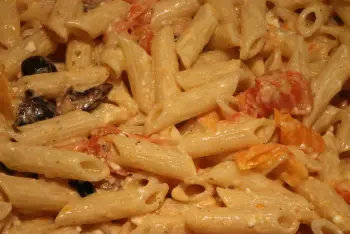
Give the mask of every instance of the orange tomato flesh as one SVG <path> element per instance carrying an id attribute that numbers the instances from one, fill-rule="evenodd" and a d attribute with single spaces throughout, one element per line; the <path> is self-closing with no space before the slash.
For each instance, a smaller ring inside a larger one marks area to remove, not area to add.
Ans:
<path id="1" fill-rule="evenodd" d="M 300 147 L 300 149 L 309 153 L 315 152 L 316 153 L 320 153 L 324 151 L 325 145 L 324 141 L 320 134 L 305 126 L 300 122 L 288 114 L 283 114 L 279 112 L 279 111 L 275 109 L 274 114 L 274 118 L 277 126 L 280 130 L 280 143 L 286 145 L 291 145 Z"/>
<path id="2" fill-rule="evenodd" d="M 308 172 L 304 165 L 297 161 L 292 153 L 286 146 L 279 144 L 267 143 L 269 144 L 263 144 L 255 145 L 246 150 L 241 151 L 235 154 L 234 158 L 240 170 L 261 169 L 265 169 L 272 165 L 283 158 L 285 159 L 276 169 L 281 178 L 287 183 L 292 186 L 296 186 L 300 181 L 307 179 L 308 175 Z"/>

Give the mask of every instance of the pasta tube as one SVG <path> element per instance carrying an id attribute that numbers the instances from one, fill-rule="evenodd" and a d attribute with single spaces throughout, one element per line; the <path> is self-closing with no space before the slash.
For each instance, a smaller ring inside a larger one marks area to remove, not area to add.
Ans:
<path id="1" fill-rule="evenodd" d="M 54 182 L 48 182 L 43 180 L 39 180 L 20 177 L 10 176 L 0 173 L 0 189 L 6 196 L 13 207 L 27 211 L 58 211 L 64 207 L 68 203 L 73 200 L 77 200 L 79 196 L 76 192 L 64 186 Z"/>
<path id="2" fill-rule="evenodd" d="M 218 16 L 212 6 L 205 4 L 198 10 L 196 15 L 187 29 L 182 33 L 180 37 L 176 43 L 176 49 L 179 56 L 184 66 L 187 68 L 191 67 L 206 44 L 208 43 L 218 24 Z"/>
<path id="3" fill-rule="evenodd" d="M 195 167 L 193 161 L 186 153 L 181 151 L 174 146 L 162 146 L 143 139 L 138 139 L 120 135 L 111 135 L 107 137 L 113 144 L 118 154 L 117 156 L 112 158 L 116 163 L 125 166 L 140 169 L 160 175 L 182 180 L 195 175 Z"/>
<path id="4" fill-rule="evenodd" d="M 9 142 L 0 144 L 0 161 L 10 168 L 22 172 L 31 172 L 45 175 L 48 178 L 62 178 L 92 181 L 99 181 L 109 175 L 109 170 L 107 166 L 96 157 L 82 153 L 62 150 L 40 146 L 31 146 Z"/>
<path id="5" fill-rule="evenodd" d="M 114 191 L 103 191 L 86 197 L 76 202 L 66 205 L 57 216 L 55 222 L 60 225 L 67 225 L 86 224 L 103 222 L 149 213 L 157 209 L 163 201 L 168 191 L 168 184 L 153 184 L 140 189 L 131 189 L 113 192 Z"/>
<path id="6" fill-rule="evenodd" d="M 181 93 L 165 100 L 157 104 L 148 115 L 145 125 L 145 134 L 148 135 L 166 128 L 167 127 L 199 115 L 208 112 L 216 107 L 216 101 L 219 96 L 232 95 L 236 89 L 238 81 L 238 77 L 227 77 L 222 79 L 203 85 L 186 92 Z M 201 106 L 197 104 L 201 102 Z"/>

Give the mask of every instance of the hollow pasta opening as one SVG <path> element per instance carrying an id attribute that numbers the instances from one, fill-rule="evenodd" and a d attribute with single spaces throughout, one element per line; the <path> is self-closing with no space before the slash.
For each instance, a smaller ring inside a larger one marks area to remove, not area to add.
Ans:
<path id="1" fill-rule="evenodd" d="M 275 5 L 272 1 L 266 1 L 266 5 L 267 9 L 271 10 L 272 9 L 276 6 Z"/>
<path id="2" fill-rule="evenodd" d="M 152 205 L 153 205 L 157 203 L 158 203 L 159 199 L 158 198 L 159 192 L 157 191 L 158 192 L 151 193 L 145 201 L 146 204 L 151 206 Z"/>
<path id="3" fill-rule="evenodd" d="M 254 132 L 254 133 L 260 140 L 264 142 L 268 142 L 272 137 L 274 132 L 274 128 L 271 124 L 271 127 L 268 123 L 264 123 L 264 124 L 257 126 L 257 127 Z"/>
<path id="4" fill-rule="evenodd" d="M 294 219 L 289 216 L 285 214 L 281 215 L 278 219 L 278 222 L 280 226 L 284 229 L 289 229 L 293 228 L 294 224 Z"/>
<path id="5" fill-rule="evenodd" d="M 307 27 L 312 27 L 312 26 L 316 21 L 317 18 L 315 12 L 311 12 L 307 14 L 305 18 L 306 26 Z"/>
<path id="6" fill-rule="evenodd" d="M 149 180 L 147 179 L 141 179 L 137 181 L 138 185 L 142 186 L 143 187 L 147 186 L 149 184 Z"/>
<path id="7" fill-rule="evenodd" d="M 84 161 L 80 162 L 80 165 L 82 169 L 89 172 L 98 173 L 102 170 L 101 169 L 96 162 L 90 161 Z"/>
<path id="8" fill-rule="evenodd" d="M 262 38 L 256 38 L 252 43 L 248 51 L 249 51 L 248 54 L 249 56 L 248 57 L 250 58 L 256 55 L 263 47 L 265 43 L 265 40 Z"/>
<path id="9" fill-rule="evenodd" d="M 184 192 L 185 192 L 187 196 L 192 197 L 194 196 L 202 193 L 206 190 L 204 186 L 197 184 L 193 184 L 186 186 L 184 190 Z"/>

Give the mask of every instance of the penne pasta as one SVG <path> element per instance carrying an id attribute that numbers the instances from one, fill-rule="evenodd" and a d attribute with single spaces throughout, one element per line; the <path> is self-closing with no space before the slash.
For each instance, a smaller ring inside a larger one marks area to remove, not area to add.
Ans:
<path id="1" fill-rule="evenodd" d="M 323 112 L 327 107 L 328 102 L 334 97 L 337 92 L 339 92 L 342 86 L 347 79 L 349 74 L 348 64 L 350 60 L 349 59 L 349 54 L 348 50 L 345 45 L 341 45 L 329 60 L 326 65 L 315 78 L 312 83 L 312 90 L 314 94 L 314 105 L 310 115 L 306 116 L 303 120 L 303 123 L 307 126 L 311 126 L 316 121 L 318 116 L 323 113 Z"/>
<path id="2" fill-rule="evenodd" d="M 188 177 L 191 177 L 195 175 L 195 167 L 191 158 L 184 152 L 183 152 L 175 146 L 164 146 L 153 143 L 141 138 L 140 139 L 119 135 L 111 135 L 107 139 L 112 142 L 117 153 L 117 156 L 113 157 L 112 160 L 123 166 L 140 169 L 156 174 L 182 180 Z"/>
<path id="3" fill-rule="evenodd" d="M 4 220 L 8 215 L 11 211 L 12 209 L 12 205 L 10 203 L 2 201 L 0 201 L 0 221 Z"/>
<path id="4" fill-rule="evenodd" d="M 112 104 L 105 103 L 101 103 L 92 113 L 92 115 L 102 122 L 105 125 L 114 124 L 112 125 L 117 125 L 127 121 L 129 116 L 128 110 L 124 107 L 119 107 Z"/>
<path id="5" fill-rule="evenodd" d="M 285 210 L 281 210 L 271 209 L 262 211 L 257 208 L 251 209 L 238 210 L 226 208 L 209 208 L 205 209 L 192 209 L 187 212 L 185 219 L 186 225 L 193 231 L 197 233 L 247 233 L 251 234 L 256 233 L 280 234 L 289 233 L 291 234 L 297 231 L 299 224 L 292 212 Z"/>
<path id="6" fill-rule="evenodd" d="M 151 25 L 152 29 L 157 30 L 161 29 L 163 25 L 164 26 L 167 25 L 172 21 L 176 19 L 184 18 L 185 17 L 190 17 L 194 16 L 200 6 L 198 0 L 164 0 L 166 1 L 161 1 L 157 2 L 154 6 L 154 10 L 151 21 Z"/>
<path id="7" fill-rule="evenodd" d="M 42 23 L 47 22 L 53 9 L 55 5 L 56 0 L 35 1 L 29 0 L 21 0 L 16 2 L 17 6 L 18 9 L 19 7 L 19 17 L 21 21 L 33 21 L 37 20 L 41 22 Z"/>
<path id="8" fill-rule="evenodd" d="M 350 18 L 347 13 L 350 8 L 350 5 L 348 1 L 344 0 L 338 0 L 340 1 L 336 1 L 332 2 L 332 5 L 335 11 L 346 25 L 349 27 L 350 25 Z"/>
<path id="9" fill-rule="evenodd" d="M 5 194 L 12 206 L 20 210 L 25 211 L 45 211 L 56 212 L 63 208 L 66 204 L 70 202 L 78 199 L 78 194 L 65 186 L 54 182 L 50 182 L 43 180 L 39 180 L 20 177 L 9 176 L 2 173 L 0 173 L 0 188 L 1 192 Z"/>
<path id="10" fill-rule="evenodd" d="M 112 70 L 112 76 L 115 78 L 119 78 L 124 70 L 125 70 L 125 61 L 123 53 L 120 49 L 111 48 L 108 48 L 104 49 L 100 56 L 100 61 L 101 63 L 109 66 Z"/>
<path id="11" fill-rule="evenodd" d="M 319 155 L 319 160 L 321 163 L 322 169 L 319 173 L 319 176 L 320 180 L 332 186 L 335 183 L 341 179 L 340 170 L 340 161 L 338 153 L 337 145 L 333 135 L 330 133 L 328 133 L 323 136 L 323 138 L 327 146 L 325 151 Z"/>
<path id="12" fill-rule="evenodd" d="M 78 15 L 74 18 L 67 19 L 65 25 L 69 31 L 76 35 L 87 34 L 92 38 L 95 38 L 102 34 L 108 27 L 112 21 L 124 19 L 127 15 L 129 11 L 130 5 L 124 1 L 120 0 L 112 1 L 103 4 L 96 8 L 91 10 L 85 14 Z"/>
<path id="13" fill-rule="evenodd" d="M 216 107 L 216 100 L 219 96 L 232 95 L 236 89 L 238 81 L 237 77 L 227 77 L 222 79 L 209 83 L 179 94 L 163 101 L 157 104 L 148 115 L 145 125 L 145 134 L 149 135 L 155 132 L 166 128 L 170 126 L 201 114 L 208 112 Z M 195 105 L 199 102 L 203 103 L 200 105 Z M 181 112 L 173 110 L 181 110 Z"/>
<path id="14" fill-rule="evenodd" d="M 213 7 L 208 4 L 204 4 L 206 5 L 201 6 L 196 15 L 193 19 L 191 23 L 186 30 L 182 33 L 180 37 L 176 43 L 176 50 L 181 60 L 183 65 L 187 68 L 191 67 L 204 47 L 209 41 L 210 38 L 214 32 L 216 27 L 218 23 L 218 16 Z"/>
<path id="15" fill-rule="evenodd" d="M 66 53 L 66 57 L 65 68 L 68 70 L 80 69 L 89 67 L 92 63 L 92 44 L 88 42 L 80 40 L 71 40 L 68 45 Z"/>
<path id="16" fill-rule="evenodd" d="M 242 42 L 240 52 L 240 59 L 245 60 L 251 58 L 257 54 L 263 47 L 265 43 L 264 37 L 266 33 L 265 17 L 266 1 L 264 0 L 250 0 L 248 1 L 244 1 L 241 12 L 241 21 L 242 39 L 241 37 Z"/>
<path id="17" fill-rule="evenodd" d="M 13 136 L 18 142 L 31 145 L 47 145 L 70 139 L 77 137 L 87 137 L 93 129 L 100 127 L 104 125 L 103 121 L 95 117 L 94 114 L 90 114 L 82 111 L 77 110 L 57 117 L 49 119 L 19 127 L 17 129 L 20 133 Z"/>
<path id="18" fill-rule="evenodd" d="M 155 101 L 155 87 L 153 74 L 152 67 L 152 59 L 141 47 L 131 40 L 120 36 L 119 41 L 120 45 L 125 57 L 126 69 L 128 76 L 133 96 L 138 103 L 139 107 L 143 112 L 148 113 L 154 105 Z"/>
<path id="19" fill-rule="evenodd" d="M 185 90 L 190 90 L 194 88 L 213 81 L 230 76 L 240 78 L 243 72 L 240 67 L 241 63 L 239 60 L 231 60 L 229 61 L 225 61 L 221 62 L 213 63 L 204 67 L 191 68 L 177 73 L 176 80 L 181 87 Z"/>
<path id="20" fill-rule="evenodd" d="M 219 196 L 227 207 L 229 208 L 238 210 L 247 208 L 247 207 L 251 209 L 258 208 L 261 210 L 273 210 L 286 209 L 292 211 L 296 215 L 297 219 L 303 223 L 311 223 L 313 220 L 318 218 L 317 213 L 313 210 L 313 206 L 304 198 L 300 195 L 291 193 L 287 194 L 278 194 L 272 193 L 268 190 L 259 192 L 253 192 L 249 189 L 242 191 L 235 189 L 234 190 L 230 189 L 217 188 L 217 192 Z"/>
<path id="21" fill-rule="evenodd" d="M 335 192 L 335 190 L 325 183 L 311 177 L 309 179 L 303 182 L 296 188 L 296 192 L 303 196 L 308 200 L 315 206 L 315 210 L 323 217 L 331 221 L 337 225 L 341 230 L 346 231 L 350 230 L 349 227 L 349 216 L 350 208 L 343 199 L 342 197 Z"/>
<path id="22" fill-rule="evenodd" d="M 52 53 L 56 50 L 57 43 L 52 40 L 47 31 L 40 30 L 38 31 L 19 42 L 13 47 L 7 51 L 1 59 L 1 61 L 5 68 L 5 72 L 9 75 L 9 80 L 14 80 L 15 76 L 20 70 L 20 65 L 22 61 L 31 56 L 39 55 L 46 56 Z"/>
<path id="23" fill-rule="evenodd" d="M 93 87 L 101 84 L 105 82 L 109 76 L 109 73 L 107 69 L 103 67 L 91 67 L 83 70 L 65 71 L 61 72 L 37 74 L 24 77 L 15 83 L 16 95 L 23 97 L 26 90 L 30 89 L 34 91 L 36 95 L 40 95 L 49 98 L 55 98 L 62 95 L 66 92 L 68 88 L 72 87 L 76 90 L 83 91 Z"/>
<path id="24" fill-rule="evenodd" d="M 190 178 L 185 180 L 186 181 L 182 183 L 175 187 L 171 192 L 171 194 L 172 198 L 178 201 L 185 202 L 189 202 L 191 203 L 204 201 L 214 195 L 214 187 L 211 185 L 200 179 L 196 178 Z"/>
<path id="25" fill-rule="evenodd" d="M 83 180 L 90 181 L 99 181 L 109 175 L 109 169 L 104 163 L 94 156 L 76 152 L 72 152 L 58 149 L 40 146 L 30 146 L 9 142 L 7 143 L 1 143 L 0 157 L 0 161 L 10 168 L 22 172 L 31 172 L 45 175 L 48 178 L 62 178 Z"/>
<path id="26" fill-rule="evenodd" d="M 184 148 L 189 155 L 194 158 L 202 157 L 222 153 L 235 151 L 246 148 L 255 144 L 263 143 L 267 143 L 274 133 L 275 127 L 274 123 L 271 121 L 263 118 L 259 119 L 248 120 L 238 123 L 219 123 L 216 128 L 217 131 L 192 133 L 187 135 L 182 138 Z"/>
<path id="27" fill-rule="evenodd" d="M 168 189 L 168 184 L 156 184 L 147 186 L 141 189 L 134 189 L 111 192 L 107 192 L 107 191 L 91 195 L 79 201 L 66 205 L 57 216 L 55 222 L 60 225 L 68 225 L 87 224 L 110 221 L 147 213 L 151 212 L 157 209 L 164 199 Z M 104 201 L 104 205 L 101 205 L 101 200 Z"/>
<path id="28" fill-rule="evenodd" d="M 1 44 L 7 48 L 11 48 L 15 46 L 20 40 L 20 20 L 18 14 L 17 15 L 16 2 L 14 1 L 8 0 L 4 0 L 0 2 L 0 12 L 1 10 L 0 17 L 1 24 L 0 31 L 0 44 Z"/>
<path id="29" fill-rule="evenodd" d="M 69 32 L 65 24 L 66 21 L 76 17 L 77 16 L 81 13 L 83 8 L 82 1 L 80 0 L 56 0 L 55 5 L 48 20 L 47 25 L 57 36 L 59 40 L 63 42 L 67 42 L 69 34 Z"/>
<path id="30" fill-rule="evenodd" d="M 306 7 L 300 14 L 298 20 L 298 29 L 301 35 L 305 37 L 309 37 L 311 36 L 319 30 L 323 23 L 327 20 L 329 15 L 329 11 L 326 7 L 326 5 L 320 4 L 316 4 Z M 312 15 L 316 16 L 314 22 L 308 20 L 308 15 Z"/>
<path id="31" fill-rule="evenodd" d="M 179 66 L 175 48 L 174 34 L 173 30 L 169 25 L 160 30 L 155 36 L 152 41 L 153 68 L 155 80 L 155 88 L 156 102 L 160 101 L 178 93 L 181 91 L 177 84 L 175 80 L 175 75 L 179 70 Z"/>

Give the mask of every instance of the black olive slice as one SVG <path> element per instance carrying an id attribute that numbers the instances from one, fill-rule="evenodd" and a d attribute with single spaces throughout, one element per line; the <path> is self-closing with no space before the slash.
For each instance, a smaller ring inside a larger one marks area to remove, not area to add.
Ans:
<path id="1" fill-rule="evenodd" d="M 95 188 L 94 187 L 90 182 L 84 181 L 75 180 L 71 180 L 68 182 L 70 186 L 77 190 L 81 197 L 85 197 L 89 195 L 94 193 L 95 192 Z"/>
<path id="2" fill-rule="evenodd" d="M 18 111 L 17 118 L 14 124 L 14 127 L 22 126 L 43 120 L 52 118 L 58 115 L 56 105 L 53 103 L 40 96 L 34 96 L 34 93 L 31 91 L 27 91 L 25 100 L 19 105 Z"/>
<path id="3" fill-rule="evenodd" d="M 46 73 L 57 72 L 57 68 L 55 66 L 52 61 L 44 57 L 40 56 L 33 56 L 26 59 L 22 62 L 21 67 L 22 74 L 23 76 L 37 74 L 42 73 Z"/>
<path id="4" fill-rule="evenodd" d="M 89 89 L 83 92 L 81 92 L 77 91 L 72 88 L 68 89 L 62 100 L 60 105 L 59 106 L 60 113 L 67 113 L 67 112 L 79 109 L 85 111 L 90 112 L 97 108 L 102 102 L 113 88 L 113 84 L 106 83 Z"/>

